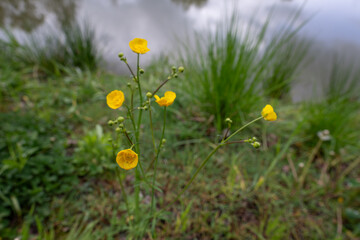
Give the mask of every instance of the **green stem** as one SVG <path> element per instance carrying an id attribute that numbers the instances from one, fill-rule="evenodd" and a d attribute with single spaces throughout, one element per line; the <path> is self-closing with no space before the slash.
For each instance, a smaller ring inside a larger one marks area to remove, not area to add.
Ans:
<path id="1" fill-rule="evenodd" d="M 168 206 L 172 205 L 189 187 L 194 180 L 202 169 L 206 164 L 209 160 L 216 152 L 221 146 L 225 145 L 226 142 L 230 139 L 248 126 L 264 117 L 261 116 L 248 123 L 241 127 L 226 139 L 224 140 L 215 147 L 201 164 L 199 168 L 197 169 L 195 173 L 189 181 L 182 190 L 175 198 L 175 199 L 168 204 Z"/>
<path id="2" fill-rule="evenodd" d="M 142 107 L 143 103 L 141 87 L 140 80 L 140 71 L 139 63 L 140 59 L 140 54 L 137 54 L 137 80 L 139 92 L 139 97 L 140 107 Z M 136 134 L 138 139 L 140 135 L 140 129 L 142 114 L 142 108 L 140 108 L 139 111 L 140 111 L 139 113 L 137 126 L 137 130 Z"/>
<path id="3" fill-rule="evenodd" d="M 120 174 L 119 170 L 116 166 L 116 173 L 118 180 L 120 184 L 121 189 L 124 200 L 126 205 L 127 212 L 130 216 L 129 206 L 126 192 L 125 191 L 125 190 Z"/>
<path id="4" fill-rule="evenodd" d="M 154 149 L 155 152 L 156 150 L 156 146 L 154 134 L 153 124 L 152 120 L 151 105 L 151 99 L 149 99 L 149 112 L 150 126 L 151 130 L 152 138 Z"/>
<path id="5" fill-rule="evenodd" d="M 206 164 L 208 161 L 216 152 L 222 145 L 223 147 L 223 143 L 220 143 L 210 153 L 206 158 L 201 164 L 199 168 L 197 169 L 195 173 L 190 180 L 185 186 L 180 193 L 176 196 L 174 200 L 169 203 L 168 206 L 172 205 L 175 201 L 179 199 L 179 198 L 189 187 L 201 170 Z"/>
<path id="6" fill-rule="evenodd" d="M 140 175 L 138 166 L 135 170 L 136 185 L 135 188 L 135 212 L 136 220 L 140 219 L 139 218 L 139 209 L 140 201 L 139 197 L 140 191 Z M 136 143 L 135 148 L 138 155 L 138 162 L 141 169 L 141 165 L 140 160 L 140 155 L 139 138 L 142 110 L 140 109 L 137 126 L 136 125 L 135 133 Z M 139 92 L 140 106 L 141 108 L 142 106 L 142 98 L 139 75 L 139 53 L 137 56 L 137 80 Z"/>
<path id="7" fill-rule="evenodd" d="M 149 216 L 152 216 L 154 209 L 154 199 L 155 189 L 155 185 L 157 170 L 157 166 L 159 154 L 163 143 L 164 136 L 166 124 L 166 110 L 167 108 L 165 106 L 164 111 L 164 117 L 162 134 L 158 148 L 156 152 L 156 155 L 154 169 L 153 181 L 152 188 L 152 192 L 151 209 L 151 215 Z M 154 230 L 156 221 L 155 215 L 152 223 L 152 230 Z"/>
<path id="8" fill-rule="evenodd" d="M 257 121 L 263 118 L 262 116 L 260 117 L 259 117 L 246 124 L 240 128 L 232 134 L 229 137 L 222 141 L 222 143 L 225 143 L 231 138 L 237 134 L 248 126 Z"/>

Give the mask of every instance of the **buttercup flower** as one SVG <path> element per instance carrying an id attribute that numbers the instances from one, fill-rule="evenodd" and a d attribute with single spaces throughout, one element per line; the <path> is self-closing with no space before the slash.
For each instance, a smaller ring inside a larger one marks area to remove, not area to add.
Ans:
<path id="1" fill-rule="evenodd" d="M 263 109 L 261 113 L 264 119 L 268 121 L 275 121 L 277 119 L 277 115 L 274 111 L 273 107 L 270 105 L 266 105 Z"/>
<path id="2" fill-rule="evenodd" d="M 107 102 L 107 104 L 110 108 L 115 109 L 116 109 L 122 106 L 123 103 L 125 98 L 123 92 L 118 90 L 114 90 L 108 94 L 106 98 Z"/>
<path id="3" fill-rule="evenodd" d="M 129 45 L 132 51 L 136 53 L 143 54 L 151 50 L 147 47 L 147 40 L 139 38 L 135 38 L 129 42 Z"/>
<path id="4" fill-rule="evenodd" d="M 164 97 L 160 98 L 158 97 L 160 96 L 155 95 L 154 97 L 156 98 L 156 102 L 161 106 L 166 106 L 166 107 L 171 105 L 174 101 L 176 97 L 176 94 L 175 93 L 171 91 L 167 91 L 166 93 L 165 91 Z"/>
<path id="5" fill-rule="evenodd" d="M 121 151 L 117 154 L 116 160 L 117 164 L 122 168 L 126 170 L 129 170 L 136 167 L 138 163 L 138 156 L 135 152 L 130 149 L 126 149 Z"/>

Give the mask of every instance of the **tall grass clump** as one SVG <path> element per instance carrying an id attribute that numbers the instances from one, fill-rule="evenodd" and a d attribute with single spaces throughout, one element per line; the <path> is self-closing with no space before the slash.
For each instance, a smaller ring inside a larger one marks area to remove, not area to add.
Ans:
<path id="1" fill-rule="evenodd" d="M 354 130 L 360 128 L 358 115 L 360 103 L 359 104 L 360 94 L 359 86 L 360 80 L 359 70 L 351 64 L 344 64 L 344 60 L 340 60 L 340 58 L 335 57 L 330 69 L 327 81 L 324 80 L 324 93 L 323 100 L 319 102 L 314 102 L 306 103 L 305 106 L 303 117 L 306 123 L 305 134 L 310 137 L 309 143 L 313 144 L 318 141 L 322 131 L 326 130 L 329 134 L 328 141 L 330 144 L 331 150 L 338 151 L 342 148 L 347 147 L 359 147 L 358 138 L 360 137 L 359 132 Z"/>
<path id="2" fill-rule="evenodd" d="M 3 51 L 3 57 L 7 64 L 15 70 L 24 69 L 28 69 L 28 71 L 48 75 L 60 75 L 64 73 L 64 69 L 70 67 L 76 67 L 82 69 L 93 70 L 97 68 L 100 60 L 99 52 L 96 46 L 95 31 L 87 24 L 80 25 L 77 22 L 70 25 L 61 27 L 61 32 L 52 32 L 41 35 L 32 35 L 24 42 L 20 41 L 16 36 L 9 31 L 5 31 L 6 39 L 0 39 L 0 45 Z"/>
<path id="3" fill-rule="evenodd" d="M 75 67 L 79 67 L 81 69 L 86 69 L 90 70 L 95 69 L 98 67 L 100 59 L 98 50 L 95 42 L 96 36 L 94 29 L 87 23 L 85 23 L 81 26 L 82 25 L 76 23 L 69 26 L 63 26 L 63 30 L 65 37 L 64 48 L 66 48 L 65 55 L 69 60 L 71 65 Z"/>
<path id="4" fill-rule="evenodd" d="M 360 67 L 359 69 L 360 63 L 352 59 L 348 64 L 348 60 L 340 58 L 339 56 L 334 56 L 330 71 L 330 74 L 327 81 L 324 81 L 325 84 L 323 88 L 324 90 L 324 96 L 328 103 L 341 100 L 344 101 L 358 101 L 360 97 Z"/>
<path id="5" fill-rule="evenodd" d="M 269 31 L 269 26 L 271 22 L 271 14 L 257 31 L 252 20 L 247 27 L 240 26 L 238 16 L 234 12 L 231 18 L 223 23 L 218 25 L 214 34 L 210 33 L 205 34 L 195 33 L 195 44 L 184 44 L 180 54 L 188 69 L 186 79 L 180 84 L 183 91 L 193 102 L 195 98 L 202 111 L 215 116 L 215 125 L 218 131 L 224 127 L 223 119 L 229 116 L 239 122 L 244 122 L 247 114 L 258 108 L 262 98 L 266 96 L 281 97 L 290 91 L 290 85 L 294 75 L 306 55 L 306 43 L 302 40 L 295 41 L 296 33 L 303 27 L 304 22 L 296 26 L 296 21 L 299 16 L 296 12 L 289 24 L 271 37 Z"/>

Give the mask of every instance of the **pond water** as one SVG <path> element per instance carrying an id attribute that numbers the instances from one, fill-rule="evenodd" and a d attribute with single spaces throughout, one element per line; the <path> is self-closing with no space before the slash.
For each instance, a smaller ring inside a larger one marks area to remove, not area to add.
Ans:
<path id="1" fill-rule="evenodd" d="M 253 16 L 259 27 L 265 20 L 270 10 L 275 8 L 275 14 L 271 21 L 271 28 L 283 25 L 296 10 L 303 6 L 300 20 L 311 19 L 300 32 L 299 36 L 309 38 L 315 41 L 315 45 L 323 52 L 337 51 L 345 55 L 359 55 L 360 51 L 360 0 L 311 0 L 307 1 L 299 0 L 194 0 L 76 0 L 0 0 L 0 26 L 9 28 L 17 35 L 22 37 L 29 33 L 35 33 L 39 34 L 50 29 L 57 29 L 60 22 L 83 21 L 89 22 L 96 30 L 99 45 L 107 62 L 107 68 L 119 73 L 119 65 L 117 53 L 121 51 L 127 55 L 131 64 L 135 60 L 130 57 L 131 52 L 128 47 L 128 42 L 135 37 L 144 38 L 148 40 L 151 51 L 143 56 L 142 60 L 147 62 L 161 53 L 171 53 L 177 46 L 176 36 L 180 39 L 191 34 L 194 30 L 201 31 L 212 31 L 218 22 L 222 20 L 231 13 L 232 9 L 236 7 L 242 22 L 246 24 Z M 328 58 L 324 54 L 323 60 Z"/>

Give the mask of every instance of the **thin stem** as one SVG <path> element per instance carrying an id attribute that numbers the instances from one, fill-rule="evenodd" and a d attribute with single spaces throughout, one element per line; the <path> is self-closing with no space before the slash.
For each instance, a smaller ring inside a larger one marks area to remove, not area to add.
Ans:
<path id="1" fill-rule="evenodd" d="M 169 203 L 168 206 L 172 205 L 175 201 L 179 199 L 179 198 L 189 187 L 199 173 L 206 164 L 208 161 L 216 152 L 222 145 L 223 147 L 223 143 L 220 143 L 210 153 L 206 158 L 201 164 L 199 168 L 197 169 L 195 173 L 189 181 L 181 191 L 174 199 L 174 200 Z"/>
<path id="2" fill-rule="evenodd" d="M 225 134 L 223 137 L 222 141 L 224 141 L 224 140 L 227 136 L 230 130 L 230 125 L 229 125 Z"/>
<path id="3" fill-rule="evenodd" d="M 127 62 L 128 61 L 124 61 L 124 62 L 127 66 L 133 77 L 136 78 L 136 77 L 131 68 Z"/>
<path id="4" fill-rule="evenodd" d="M 128 140 L 131 146 L 133 146 L 134 145 L 131 140 L 127 132 L 126 131 L 125 129 L 124 133 Z"/>
<path id="5" fill-rule="evenodd" d="M 154 202 L 155 188 L 155 184 L 157 171 L 157 167 L 158 159 L 163 142 L 165 130 L 166 124 L 166 107 L 164 107 L 164 114 L 163 127 L 162 134 L 158 148 L 156 154 L 154 169 L 153 181 L 152 186 L 152 193 L 151 208 L 151 212 L 150 216 L 153 214 L 154 210 Z M 156 217 L 154 216 L 152 224 L 152 230 L 154 230 L 155 225 L 156 221 Z"/>
<path id="6" fill-rule="evenodd" d="M 201 164 L 199 168 L 197 169 L 195 173 L 189 181 L 181 191 L 167 206 L 169 206 L 173 204 L 189 187 L 199 173 L 209 160 L 216 152 L 220 147 L 226 144 L 226 142 L 238 133 L 244 129 L 248 126 L 257 121 L 263 118 L 262 116 L 260 117 L 255 119 L 241 127 L 235 132 L 216 146 L 213 151 L 210 152 L 210 153 Z"/>
<path id="7" fill-rule="evenodd" d="M 238 141 L 234 141 L 225 143 L 226 145 L 231 144 L 239 143 L 243 143 L 246 141 L 244 140 L 240 140 Z"/>
<path id="8" fill-rule="evenodd" d="M 140 54 L 137 54 L 137 80 L 139 92 L 139 98 L 140 106 L 141 108 L 142 107 L 143 103 L 141 87 L 140 80 L 140 69 L 139 65 L 140 59 Z M 140 134 L 140 129 L 142 114 L 142 110 L 140 107 L 139 117 L 138 115 L 137 132 L 136 132 L 138 139 Z"/>
<path id="9" fill-rule="evenodd" d="M 139 209 L 140 201 L 139 197 L 140 191 L 140 185 L 139 180 L 140 182 L 140 175 L 138 166 L 135 170 L 135 177 L 136 181 L 135 192 L 135 212 L 136 218 L 138 221 L 139 213 Z M 140 109 L 137 126 L 136 126 L 135 130 L 136 146 L 135 144 L 136 151 L 138 155 L 138 163 L 140 168 L 142 169 L 141 165 L 140 156 L 139 138 L 140 128 L 141 116 L 142 112 Z M 139 54 L 137 54 L 137 76 L 136 80 L 138 84 L 139 91 L 140 107 L 142 106 L 142 100 L 140 84 L 139 73 Z M 135 79 L 135 77 L 129 66 L 128 66 L 134 77 Z"/>
<path id="10" fill-rule="evenodd" d="M 322 144 L 322 140 L 320 138 L 318 142 L 316 145 L 313 149 L 303 170 L 301 176 L 300 174 L 299 180 L 298 189 L 301 189 L 303 185 L 306 178 L 306 176 L 311 166 L 311 164 L 315 158 L 315 157 L 319 150 Z"/>
<path id="11" fill-rule="evenodd" d="M 116 173 L 118 180 L 119 181 L 122 193 L 126 206 L 128 214 L 130 215 L 129 208 L 129 206 L 126 192 L 125 191 L 125 187 L 124 189 L 123 183 L 121 178 L 120 173 L 118 168 L 116 168 Z"/>
<path id="12" fill-rule="evenodd" d="M 162 82 L 159 86 L 152 94 L 153 96 L 158 92 L 160 88 L 166 84 L 170 79 L 166 79 L 166 80 Z"/>
<path id="13" fill-rule="evenodd" d="M 244 129 L 248 126 L 257 121 L 263 118 L 262 116 L 260 117 L 259 117 L 246 124 L 240 128 L 232 134 L 229 137 L 222 141 L 222 143 L 225 143 L 231 138 Z"/>
<path id="14" fill-rule="evenodd" d="M 156 151 L 156 146 L 154 134 L 153 124 L 152 120 L 151 105 L 151 99 L 149 99 L 149 114 L 150 122 L 150 126 L 152 137 L 153 144 L 154 148 L 154 151 Z"/>

